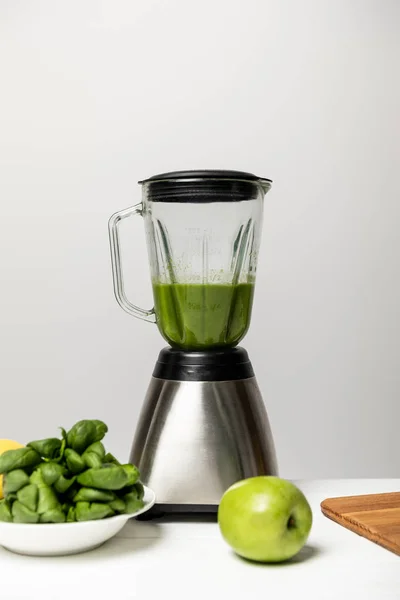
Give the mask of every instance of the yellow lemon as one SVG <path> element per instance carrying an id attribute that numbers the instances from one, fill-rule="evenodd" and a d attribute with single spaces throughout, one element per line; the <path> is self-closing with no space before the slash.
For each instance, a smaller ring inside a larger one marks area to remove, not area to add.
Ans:
<path id="1" fill-rule="evenodd" d="M 4 439 L 0 439 L 0 455 L 5 452 L 9 450 L 16 449 L 23 447 L 23 445 L 18 442 L 11 440 Z M 3 477 L 4 476 L 0 475 L 0 499 L 4 498 L 3 497 Z"/>

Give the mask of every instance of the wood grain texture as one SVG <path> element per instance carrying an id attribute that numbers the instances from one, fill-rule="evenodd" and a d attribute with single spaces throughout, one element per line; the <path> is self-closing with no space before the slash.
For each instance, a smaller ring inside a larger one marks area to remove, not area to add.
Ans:
<path id="1" fill-rule="evenodd" d="M 400 491 L 391 493 L 329 498 L 321 502 L 321 510 L 325 516 L 361 536 L 391 551 L 400 556 Z"/>

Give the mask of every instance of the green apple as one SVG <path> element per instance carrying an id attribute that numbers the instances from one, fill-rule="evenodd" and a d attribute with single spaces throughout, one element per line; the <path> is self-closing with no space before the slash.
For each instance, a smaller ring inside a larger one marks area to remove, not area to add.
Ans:
<path id="1" fill-rule="evenodd" d="M 234 484 L 226 491 L 221 500 L 218 511 L 218 522 L 222 536 L 237 554 L 251 560 L 263 562 L 281 562 L 294 556 L 302 547 L 306 541 L 312 526 L 312 512 L 309 504 L 303 493 L 292 482 L 273 476 L 261 476 L 246 479 Z"/>

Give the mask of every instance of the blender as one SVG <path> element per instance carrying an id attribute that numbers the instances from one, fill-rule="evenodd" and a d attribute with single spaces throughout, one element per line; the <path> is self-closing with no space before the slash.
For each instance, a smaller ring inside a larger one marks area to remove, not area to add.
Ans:
<path id="1" fill-rule="evenodd" d="M 117 301 L 126 312 L 156 325 L 168 345 L 159 353 L 136 428 L 129 460 L 139 467 L 142 481 L 155 491 L 157 497 L 156 512 L 216 512 L 223 493 L 234 483 L 244 478 L 261 475 L 277 475 L 275 450 L 266 410 L 247 351 L 238 345 L 247 332 L 250 324 L 262 225 L 264 197 L 271 187 L 271 180 L 240 171 L 196 170 L 160 174 L 139 182 L 142 187 L 142 203 L 113 214 L 109 221 L 109 229 L 114 290 Z M 145 310 L 133 304 L 125 294 L 121 261 L 119 223 L 132 215 L 141 215 L 144 221 L 155 308 Z"/>

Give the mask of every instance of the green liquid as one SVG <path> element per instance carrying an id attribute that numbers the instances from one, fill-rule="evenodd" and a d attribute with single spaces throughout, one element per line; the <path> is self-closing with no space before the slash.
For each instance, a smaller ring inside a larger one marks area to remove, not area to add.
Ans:
<path id="1" fill-rule="evenodd" d="M 250 322 L 254 290 L 254 283 L 249 283 L 232 285 L 226 284 L 169 284 L 153 283 L 153 289 L 157 322 L 160 332 L 170 345 L 188 350 L 196 350 L 214 347 L 231 347 L 237 345 L 247 332 Z"/>

